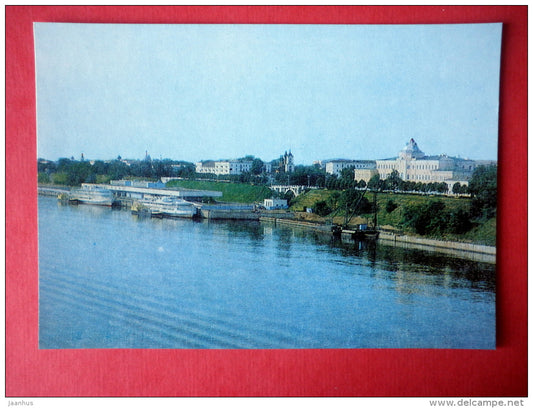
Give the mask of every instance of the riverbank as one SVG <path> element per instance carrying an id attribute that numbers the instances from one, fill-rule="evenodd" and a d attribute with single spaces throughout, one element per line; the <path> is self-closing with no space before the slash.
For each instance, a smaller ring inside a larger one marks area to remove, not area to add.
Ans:
<path id="1" fill-rule="evenodd" d="M 494 264 L 496 263 L 496 247 L 460 242 L 430 239 L 413 236 L 394 233 L 380 230 L 377 243 L 409 249 L 415 249 L 441 253 L 460 258 L 469 260 Z M 327 225 L 323 223 L 309 221 L 305 221 L 293 218 L 278 218 L 274 215 L 268 216 L 263 215 L 258 219 L 263 222 L 269 222 L 275 225 L 283 225 L 311 229 L 323 233 L 331 234 L 331 225 Z M 352 240 L 351 236 L 343 239 Z"/>
<path id="2" fill-rule="evenodd" d="M 489 246 L 496 246 L 496 216 L 486 219 L 469 217 L 472 203 L 472 199 L 468 197 L 454 196 L 435 196 L 415 194 L 383 192 L 378 192 L 376 196 L 377 216 L 377 222 L 380 228 L 397 234 L 408 235 L 416 232 L 410 214 L 426 212 L 431 204 L 438 203 L 433 209 L 441 212 L 426 214 L 420 224 L 428 225 L 441 222 L 441 226 L 437 228 L 428 228 L 425 235 L 445 241 L 467 242 Z M 332 190 L 312 190 L 298 196 L 292 200 L 290 210 L 307 217 L 312 216 L 317 220 L 321 218 L 323 220 L 330 219 L 335 223 L 343 225 L 345 221 L 343 215 L 344 211 L 340 210 L 336 207 L 340 191 Z M 326 202 L 332 211 L 328 216 L 320 217 L 316 214 L 304 214 L 307 209 L 312 208 L 319 202 Z M 372 224 L 374 213 L 364 213 L 359 215 L 363 220 L 352 219 L 352 223 L 358 224 L 367 223 Z M 368 192 L 366 198 L 372 199 Z"/>
<path id="3" fill-rule="evenodd" d="M 419 249 L 427 251 L 437 252 L 475 261 L 484 262 L 494 264 L 496 263 L 496 247 L 461 242 L 445 241 L 397 234 L 381 231 L 379 235 L 379 243 L 392 246 L 413 249 Z"/>
<path id="4" fill-rule="evenodd" d="M 315 214 L 299 213 L 278 210 L 270 211 L 255 211 L 254 206 L 216 205 L 204 205 L 200 210 L 201 218 L 216 220 L 236 220 L 269 222 L 274 224 L 311 229 L 326 234 L 332 235 L 331 226 L 339 220 L 333 219 L 328 222 Z M 496 247 L 463 242 L 431 239 L 384 230 L 380 230 L 378 240 L 380 244 L 442 253 L 465 259 L 495 264 L 496 260 Z M 39 194 L 47 196 L 57 196 L 62 193 L 68 192 L 69 188 L 39 186 Z M 353 240 L 351 236 L 340 238 L 344 239 Z M 354 221 L 366 221 L 362 218 Z"/>

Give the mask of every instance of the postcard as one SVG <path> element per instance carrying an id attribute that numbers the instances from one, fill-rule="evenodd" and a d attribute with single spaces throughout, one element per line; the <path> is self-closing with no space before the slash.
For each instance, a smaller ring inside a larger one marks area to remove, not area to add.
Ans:
<path id="1" fill-rule="evenodd" d="M 91 24 L 34 23 L 37 113 L 39 274 L 39 349 L 494 349 L 496 345 L 496 241 L 499 95 L 502 24 L 370 25 Z"/>

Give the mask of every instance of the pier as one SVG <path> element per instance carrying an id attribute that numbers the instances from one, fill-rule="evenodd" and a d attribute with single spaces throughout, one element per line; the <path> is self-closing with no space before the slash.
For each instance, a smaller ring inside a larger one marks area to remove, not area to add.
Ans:
<path id="1" fill-rule="evenodd" d="M 56 197 L 61 194 L 65 193 L 69 193 L 70 189 L 67 187 L 61 188 L 63 187 L 51 187 L 39 186 L 38 189 L 38 194 L 40 195 L 47 196 Z"/>
<path id="2" fill-rule="evenodd" d="M 157 198 L 162 197 L 168 197 L 186 199 L 196 201 L 198 201 L 205 197 L 209 197 L 213 198 L 222 197 L 222 192 L 215 191 L 184 189 L 174 189 L 160 188 L 140 187 L 116 185 L 98 184 L 96 185 L 111 190 L 116 199 L 122 199 L 126 198 L 131 199 Z"/>

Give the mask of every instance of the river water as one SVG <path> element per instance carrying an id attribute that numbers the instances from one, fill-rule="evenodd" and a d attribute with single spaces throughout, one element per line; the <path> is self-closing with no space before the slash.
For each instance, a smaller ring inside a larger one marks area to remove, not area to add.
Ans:
<path id="1" fill-rule="evenodd" d="M 495 266 L 417 251 L 384 246 L 338 243 L 327 236 L 307 230 L 252 222 L 224 222 L 137 218 L 128 211 L 80 205 L 60 205 L 55 198 L 39 197 L 39 344 L 41 349 L 82 348 L 186 348 L 231 349 L 330 348 L 451 348 L 490 349 L 495 347 Z"/>

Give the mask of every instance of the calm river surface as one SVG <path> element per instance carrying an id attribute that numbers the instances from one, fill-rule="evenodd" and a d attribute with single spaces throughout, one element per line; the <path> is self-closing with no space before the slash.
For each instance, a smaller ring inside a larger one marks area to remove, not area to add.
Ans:
<path id="1" fill-rule="evenodd" d="M 195 222 L 183 219 L 150 219 L 133 217 L 129 211 L 89 206 L 61 206 L 55 198 L 39 197 L 39 348 L 224 348 L 495 348 L 495 266 L 380 245 L 367 248 L 332 242 L 329 237 L 305 230 L 252 222 Z"/>

